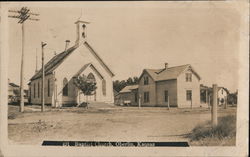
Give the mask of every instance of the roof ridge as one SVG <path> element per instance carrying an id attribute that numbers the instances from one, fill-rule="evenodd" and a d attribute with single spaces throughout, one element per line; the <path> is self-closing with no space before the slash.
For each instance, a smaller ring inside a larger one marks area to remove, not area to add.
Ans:
<path id="1" fill-rule="evenodd" d="M 183 66 L 191 66 L 191 64 L 183 64 L 185 65 L 181 65 L 170 67 L 166 68 L 169 69 Z M 143 70 L 164 70 L 165 68 L 154 69 L 146 68 Z"/>
<path id="2" fill-rule="evenodd" d="M 87 46 L 87 47 L 92 53 L 96 58 L 103 66 L 109 73 L 111 73 L 112 78 L 114 76 L 115 76 L 113 72 L 111 70 L 103 60 L 100 56 L 93 48 L 86 40 L 83 44 Z"/>
<path id="3" fill-rule="evenodd" d="M 167 68 L 168 69 L 179 67 L 184 66 L 192 66 L 189 64 L 183 64 L 185 65 L 180 65 Z"/>

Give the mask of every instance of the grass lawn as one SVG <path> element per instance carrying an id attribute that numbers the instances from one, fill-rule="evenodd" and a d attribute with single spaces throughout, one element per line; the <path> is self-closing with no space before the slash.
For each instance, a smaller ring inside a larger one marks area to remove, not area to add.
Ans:
<path id="1" fill-rule="evenodd" d="M 208 121 L 195 127 L 192 131 L 188 136 L 191 140 L 192 145 L 202 146 L 200 145 L 209 146 L 213 146 L 213 145 L 218 143 L 222 146 L 232 146 L 236 144 L 236 115 L 226 115 L 228 116 L 219 117 L 217 126 L 213 127 L 211 125 L 211 121 Z"/>
<path id="2" fill-rule="evenodd" d="M 167 108 L 155 107 L 147 107 L 139 109 L 135 107 L 106 107 L 108 108 L 89 107 L 89 109 L 72 107 L 73 108 L 52 109 L 54 108 L 47 107 L 47 111 L 40 113 L 40 106 L 27 106 L 24 113 L 18 113 L 18 106 L 13 106 L 9 105 L 8 125 L 9 139 L 10 144 L 33 144 L 40 145 L 43 140 L 61 140 L 102 141 L 157 141 L 161 142 L 172 141 L 186 141 L 190 142 L 190 138 L 188 136 L 196 126 L 210 120 L 211 116 L 209 110 L 205 108 L 181 109 L 173 108 L 168 111 Z M 219 109 L 218 114 L 219 117 L 223 117 L 229 115 L 236 115 L 236 108 L 229 107 L 227 110 Z M 221 145 L 220 141 L 216 141 L 213 145 Z M 197 145 L 195 143 L 191 142 L 191 144 Z"/>

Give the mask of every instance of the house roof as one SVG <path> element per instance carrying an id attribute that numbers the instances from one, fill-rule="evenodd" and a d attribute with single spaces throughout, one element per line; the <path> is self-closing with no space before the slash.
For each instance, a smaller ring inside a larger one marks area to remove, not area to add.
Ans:
<path id="1" fill-rule="evenodd" d="M 120 93 L 118 92 L 117 92 L 114 88 L 113 91 L 114 96 L 118 95 Z"/>
<path id="2" fill-rule="evenodd" d="M 152 78 L 155 81 L 161 81 L 175 79 L 185 70 L 188 68 L 192 68 L 191 69 L 200 80 L 200 77 L 194 70 L 191 66 L 190 64 L 186 64 L 188 65 L 184 65 L 172 67 L 165 69 L 166 68 L 160 69 L 144 69 L 144 71 L 148 73 Z"/>
<path id="3" fill-rule="evenodd" d="M 128 93 L 135 89 L 138 89 L 138 85 L 129 85 L 125 87 L 118 93 Z"/>
<path id="4" fill-rule="evenodd" d="M 65 59 L 66 58 L 76 49 L 79 47 L 76 44 L 68 49 L 62 52 L 55 56 L 45 64 L 45 75 L 51 74 Z M 94 50 L 87 42 L 84 42 L 84 44 L 96 58 L 101 64 L 111 75 L 112 76 L 114 76 L 113 72 L 112 72 L 100 57 Z M 34 80 L 39 78 L 42 77 L 42 69 L 41 69 L 29 80 Z"/>
<path id="5" fill-rule="evenodd" d="M 218 92 L 220 89 L 224 89 L 228 94 L 230 93 L 228 89 L 224 87 L 218 87 Z"/>
<path id="6" fill-rule="evenodd" d="M 13 83 L 9 83 L 10 86 L 15 87 L 19 87 L 19 86 Z"/>

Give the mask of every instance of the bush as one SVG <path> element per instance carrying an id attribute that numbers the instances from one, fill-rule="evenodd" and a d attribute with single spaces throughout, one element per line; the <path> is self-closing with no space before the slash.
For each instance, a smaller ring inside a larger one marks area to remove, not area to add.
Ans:
<path id="1" fill-rule="evenodd" d="M 70 103 L 68 104 L 64 104 L 61 106 L 66 107 L 76 107 L 78 105 L 74 103 Z"/>
<path id="2" fill-rule="evenodd" d="M 84 108 L 88 107 L 88 104 L 90 104 L 86 102 L 82 102 L 78 107 L 86 107 Z"/>
<path id="3" fill-rule="evenodd" d="M 228 115 L 230 116 L 220 117 L 218 119 L 218 124 L 215 128 L 211 127 L 211 122 L 207 122 L 204 124 L 199 125 L 194 128 L 189 136 L 189 138 L 192 140 L 190 141 L 195 141 L 200 140 L 206 138 L 216 138 L 221 139 L 229 137 L 235 137 L 236 135 L 236 116 L 234 115 Z"/>

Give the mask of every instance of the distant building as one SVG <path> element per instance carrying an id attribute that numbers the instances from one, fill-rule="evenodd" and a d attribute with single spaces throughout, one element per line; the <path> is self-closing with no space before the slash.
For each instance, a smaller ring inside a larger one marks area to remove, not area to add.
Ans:
<path id="1" fill-rule="evenodd" d="M 135 86 L 128 86 L 123 89 L 119 93 L 119 100 L 123 102 L 129 100 L 131 105 L 138 105 L 138 101 L 140 97 L 142 107 L 143 106 L 167 106 L 168 104 L 173 107 L 200 107 L 200 83 L 201 78 L 197 72 L 193 68 L 190 64 L 172 67 L 168 67 L 168 64 L 166 63 L 164 68 L 160 69 L 144 69 L 139 79 L 139 84 Z"/>
<path id="2" fill-rule="evenodd" d="M 201 103 L 206 103 L 210 105 L 212 105 L 213 101 L 211 100 L 213 100 L 212 96 L 213 98 L 213 88 L 211 87 L 206 86 L 202 84 L 200 85 L 201 99 Z M 227 102 L 228 98 L 229 92 L 227 88 L 223 87 L 218 87 L 217 90 L 217 104 L 220 106 L 226 104 L 224 103 L 229 103 Z"/>
<path id="3" fill-rule="evenodd" d="M 134 106 L 138 105 L 138 85 L 131 85 L 124 87 L 115 97 L 115 104 L 118 105 L 134 105 Z"/>
<path id="4" fill-rule="evenodd" d="M 220 106 L 225 104 L 226 102 L 227 104 L 227 100 L 229 93 L 229 92 L 226 88 L 222 87 L 218 87 L 218 93 L 217 91 L 218 95 L 218 105 L 220 105 Z"/>
<path id="5" fill-rule="evenodd" d="M 85 75 L 90 80 L 95 82 L 97 87 L 94 95 L 88 97 L 88 102 L 102 102 L 113 103 L 114 99 L 113 94 L 113 87 L 112 78 L 114 75 L 110 69 L 104 62 L 93 48 L 86 40 L 86 25 L 89 23 L 79 19 L 75 22 L 76 26 L 76 42 L 72 47 L 68 48 L 69 41 L 66 41 L 65 51 L 60 53 L 55 56 L 45 64 L 45 79 L 44 83 L 45 91 L 45 103 L 53 106 L 54 107 L 60 107 L 64 105 L 73 104 L 78 104 L 81 102 L 86 101 L 86 96 L 81 93 L 73 83 L 73 78 L 81 75 Z M 42 88 L 42 70 L 39 70 L 30 80 L 29 86 L 30 92 L 30 100 L 32 104 L 41 104 Z"/>
<path id="6" fill-rule="evenodd" d="M 18 101 L 20 98 L 20 87 L 14 83 L 11 83 L 9 79 L 8 81 L 8 103 L 11 103 L 18 102 Z"/>

